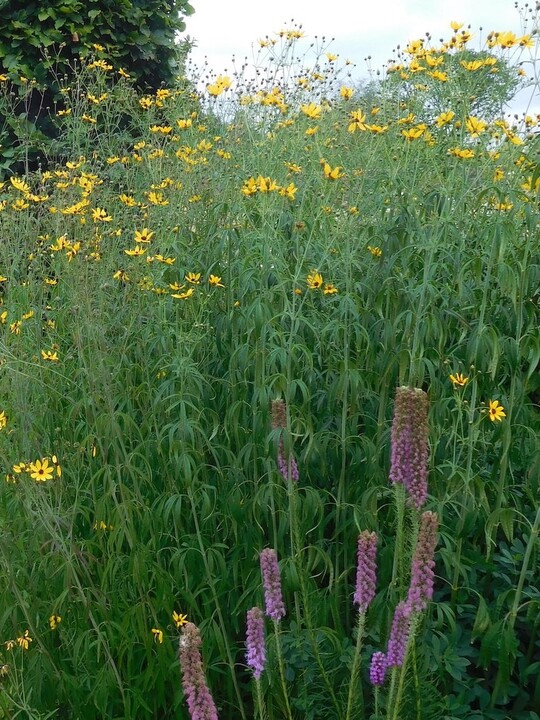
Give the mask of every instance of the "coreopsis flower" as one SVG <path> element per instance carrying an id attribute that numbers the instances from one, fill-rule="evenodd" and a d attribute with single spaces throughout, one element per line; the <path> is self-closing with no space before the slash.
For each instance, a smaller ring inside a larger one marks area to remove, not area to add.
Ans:
<path id="1" fill-rule="evenodd" d="M 187 622 L 187 615 L 178 613 L 175 611 L 173 611 L 172 616 L 173 622 L 175 623 L 175 627 L 178 629 L 184 626 Z"/>
<path id="2" fill-rule="evenodd" d="M 210 275 L 208 281 L 209 284 L 214 287 L 222 287 L 223 289 L 224 285 L 221 282 L 222 277 L 211 274 Z"/>
<path id="3" fill-rule="evenodd" d="M 0 411 L 0 429 L 4 429 L 7 425 L 8 419 L 6 414 L 5 411 Z"/>
<path id="4" fill-rule="evenodd" d="M 253 607 L 247 614 L 246 648 L 247 650 L 246 656 L 247 664 L 252 670 L 254 678 L 258 680 L 264 670 L 266 661 L 266 653 L 264 629 L 264 620 L 263 611 L 257 607 Z"/>
<path id="5" fill-rule="evenodd" d="M 42 460 L 37 460 L 34 462 L 29 464 L 30 477 L 38 482 L 44 482 L 52 479 L 54 472 L 54 467 L 49 465 L 49 458 L 45 458 Z"/>
<path id="6" fill-rule="evenodd" d="M 384 682 L 387 666 L 387 660 L 386 655 L 382 652 L 375 652 L 371 658 L 370 671 L 370 681 L 372 685 L 381 686 Z"/>
<path id="7" fill-rule="evenodd" d="M 201 641 L 200 631 L 193 623 L 189 622 L 182 627 L 182 633 L 179 643 L 179 656 L 182 674 L 182 685 L 185 695 L 191 720 L 218 720 L 217 709 L 207 685 L 200 651 Z"/>
<path id="8" fill-rule="evenodd" d="M 154 235 L 155 233 L 147 228 L 144 228 L 140 231 L 135 231 L 134 239 L 137 244 L 142 243 L 149 243 Z"/>
<path id="9" fill-rule="evenodd" d="M 278 623 L 285 616 L 285 606 L 282 598 L 281 581 L 276 551 L 272 549 L 268 548 L 262 551 L 260 555 L 260 561 L 265 597 L 265 609 L 266 615 Z"/>
<path id="10" fill-rule="evenodd" d="M 163 643 L 163 631 L 157 628 L 153 628 L 152 627 L 151 632 L 153 636 L 154 642 L 161 644 Z"/>
<path id="11" fill-rule="evenodd" d="M 323 285 L 323 278 L 321 274 L 314 269 L 307 277 L 306 282 L 308 289 L 320 289 Z"/>
<path id="12" fill-rule="evenodd" d="M 29 632 L 27 629 L 22 636 L 18 637 L 16 641 L 19 646 L 25 650 L 29 650 L 29 644 L 33 641 L 31 637 L 29 636 Z"/>
<path id="13" fill-rule="evenodd" d="M 410 632 L 410 612 L 406 603 L 402 601 L 397 606 L 395 610 L 388 645 L 386 657 L 388 667 L 401 667 L 403 663 Z"/>
<path id="14" fill-rule="evenodd" d="M 433 595 L 434 571 L 434 554 L 437 541 L 438 517 L 436 513 L 426 511 L 421 516 L 419 532 L 412 563 L 410 585 L 407 598 L 407 605 L 411 612 L 419 612 L 423 610 Z"/>
<path id="15" fill-rule="evenodd" d="M 469 116 L 466 120 L 466 129 L 469 134 L 473 137 L 478 137 L 487 127 L 487 122 L 473 116 Z"/>
<path id="16" fill-rule="evenodd" d="M 306 105 L 301 105 L 300 108 L 301 112 L 306 116 L 311 119 L 318 119 L 322 112 L 322 107 L 312 102 Z"/>
<path id="17" fill-rule="evenodd" d="M 41 349 L 41 354 L 43 361 L 57 362 L 60 360 L 59 359 L 57 351 L 47 350 L 48 351 L 42 350 Z"/>
<path id="18" fill-rule="evenodd" d="M 23 180 L 17 177 L 11 176 L 10 178 L 10 182 L 13 187 L 24 194 L 30 193 L 30 188 L 28 184 Z"/>
<path id="19" fill-rule="evenodd" d="M 403 386 L 397 387 L 391 437 L 391 458 L 390 479 L 392 483 L 402 483 L 408 492 L 413 505 L 419 509 L 425 503 L 427 496 L 427 484 L 429 453 L 428 434 L 428 398 L 426 393 L 420 389 Z"/>
<path id="20" fill-rule="evenodd" d="M 49 625 L 51 629 L 52 630 L 56 630 L 62 619 L 59 615 L 54 614 L 50 616 L 49 621 Z"/>
<path id="21" fill-rule="evenodd" d="M 341 170 L 343 169 L 339 166 L 332 168 L 326 161 L 321 161 L 323 169 L 323 173 L 325 177 L 330 180 L 336 180 L 344 177 L 344 173 Z"/>
<path id="22" fill-rule="evenodd" d="M 375 532 L 370 532 L 366 530 L 359 534 L 357 545 L 357 563 L 356 586 L 353 603 L 358 605 L 358 612 L 364 614 L 375 596 L 376 590 L 376 564 L 377 536 Z"/>
<path id="23" fill-rule="evenodd" d="M 455 387 L 464 387 L 467 383 L 469 380 L 469 378 L 465 376 L 461 373 L 456 373 L 456 375 L 450 374 L 449 378 Z"/>
<path id="24" fill-rule="evenodd" d="M 498 400 L 489 400 L 488 415 L 489 419 L 493 422 L 497 421 L 502 422 L 503 418 L 506 417 L 506 413 L 504 411 L 504 407 L 500 404 Z"/>

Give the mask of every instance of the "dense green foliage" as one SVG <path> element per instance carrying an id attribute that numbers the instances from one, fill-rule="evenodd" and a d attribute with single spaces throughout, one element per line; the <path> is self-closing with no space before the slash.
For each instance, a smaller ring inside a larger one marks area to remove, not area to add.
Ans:
<path id="1" fill-rule="evenodd" d="M 192 13 L 193 9 L 186 0 L 54 0 L 22 3 L 6 0 L 0 3 L 0 73 L 8 75 L 7 93 L 14 93 L 18 101 L 10 110 L 0 106 L 0 169 L 14 167 L 15 163 L 40 158 L 42 165 L 46 162 L 54 127 L 50 121 L 51 109 L 61 102 L 60 83 L 77 76 L 82 59 L 102 48 L 103 56 L 134 78 L 138 87 L 153 91 L 163 84 L 170 85 L 182 68 L 180 48 L 175 40 L 178 32 L 185 30 L 184 16 Z M 30 140 L 29 146 L 21 147 L 23 139 Z"/>
<path id="2" fill-rule="evenodd" d="M 349 87 L 336 60 L 321 53 L 311 65 L 287 73 L 282 60 L 297 54 L 298 31 L 285 31 L 266 48 L 275 59 L 256 81 L 219 77 L 196 97 L 186 81 L 141 97 L 128 79 L 88 61 L 64 91 L 64 113 L 54 118 L 71 161 L 0 184 L 0 334 L 0 459 L 4 473 L 0 493 L 0 717 L 138 720 L 188 718 L 177 659 L 178 633 L 173 613 L 185 614 L 201 631 L 206 675 L 221 719 L 254 718 L 253 682 L 245 662 L 245 612 L 263 602 L 258 553 L 274 547 L 279 555 L 287 614 L 276 633 L 268 622 L 268 660 L 260 688 L 269 720 L 289 717 L 328 720 L 345 717 L 357 614 L 353 603 L 357 536 L 364 529 L 379 536 L 377 595 L 368 610 L 358 687 L 354 687 L 354 719 L 537 720 L 540 701 L 538 544 L 540 475 L 539 334 L 540 267 L 538 245 L 540 175 L 534 130 L 540 117 L 522 117 L 520 124 L 458 106 L 462 61 L 472 61 L 465 41 L 410 54 L 423 68 L 412 86 L 407 66 L 392 71 L 370 104 Z M 369 681 L 369 656 L 385 648 L 394 609 L 406 590 L 417 518 L 388 481 L 393 400 L 398 384 L 428 392 L 431 458 L 427 507 L 440 521 L 434 600 L 421 616 L 399 687 L 400 704 L 392 706 L 399 674 L 375 695 Z M 468 70 L 467 82 L 482 89 L 494 64 L 510 70 L 501 42 L 474 56 L 495 63 Z M 279 441 L 298 460 L 299 482 L 281 476 L 277 462 Z M 441 71 L 437 114 L 421 116 L 433 94 L 430 61 Z M 286 428 L 272 428 L 269 406 L 277 398 L 287 402 Z M 118 119 L 131 116 L 129 136 Z"/>

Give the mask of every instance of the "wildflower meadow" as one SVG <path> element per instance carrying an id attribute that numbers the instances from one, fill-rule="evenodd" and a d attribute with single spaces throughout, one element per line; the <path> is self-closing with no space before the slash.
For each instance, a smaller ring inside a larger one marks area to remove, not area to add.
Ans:
<path id="1" fill-rule="evenodd" d="M 540 720 L 540 206 L 540 104 L 514 113 L 508 108 L 519 89 L 538 90 L 538 10 L 525 6 L 522 36 L 498 28 L 486 33 L 452 21 L 446 39 L 406 39 L 394 62 L 362 84 L 338 49 L 292 25 L 259 40 L 260 62 L 220 76 L 191 64 L 189 53 L 175 83 L 145 94 L 102 44 L 90 46 L 50 110 L 55 139 L 46 145 L 35 132 L 19 133 L 17 164 L 0 169 L 0 718 L 87 720 Z M 7 91 L 8 73 L 0 74 L 0 106 L 8 119 L 40 89 L 34 77 L 17 78 L 17 92 Z"/>

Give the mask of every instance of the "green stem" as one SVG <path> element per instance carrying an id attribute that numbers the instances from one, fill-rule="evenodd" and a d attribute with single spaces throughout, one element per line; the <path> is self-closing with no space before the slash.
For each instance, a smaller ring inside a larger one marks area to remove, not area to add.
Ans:
<path id="1" fill-rule="evenodd" d="M 358 690 L 360 697 L 360 701 L 357 707 L 363 707 L 362 696 L 362 688 L 361 683 L 358 683 L 358 676 L 360 667 L 361 657 L 361 651 L 363 639 L 366 616 L 365 612 L 358 613 L 357 634 L 355 652 L 352 665 L 345 720 L 350 720 L 353 705 L 358 684 Z"/>
<path id="2" fill-rule="evenodd" d="M 280 630 L 279 621 L 273 620 L 276 640 L 276 651 L 281 684 L 286 711 L 286 716 L 288 720 L 292 720 L 292 716 L 288 696 L 285 679 L 284 664 L 280 638 Z"/>
<path id="3" fill-rule="evenodd" d="M 265 720 L 266 715 L 263 696 L 261 683 L 260 679 L 255 679 L 255 716 L 256 720 Z"/>

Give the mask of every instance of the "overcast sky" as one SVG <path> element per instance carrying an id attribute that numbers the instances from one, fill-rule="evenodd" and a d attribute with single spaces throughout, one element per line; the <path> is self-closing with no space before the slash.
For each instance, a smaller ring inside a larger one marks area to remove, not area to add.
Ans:
<path id="1" fill-rule="evenodd" d="M 196 12 L 186 19 L 186 33 L 197 42 L 191 58 L 202 68 L 206 58 L 209 66 L 215 73 L 232 72 L 232 55 L 236 56 L 237 66 L 241 65 L 244 57 L 252 60 L 258 49 L 257 40 L 286 27 L 292 27 L 292 20 L 301 25 L 309 41 L 317 37 L 335 38 L 330 47 L 331 52 L 338 54 L 342 60 L 349 59 L 355 63 L 354 76 L 359 79 L 369 76 L 365 57 L 370 56 L 372 70 L 380 69 L 392 56 L 392 52 L 398 44 L 405 45 L 409 40 L 424 36 L 429 31 L 435 41 L 451 36 L 450 21 L 458 21 L 470 26 L 474 36 L 471 47 L 479 47 L 478 42 L 492 30 L 512 31 L 519 35 L 523 33 L 522 19 L 512 0 L 389 0 L 334 0 L 324 3 L 320 0 L 267 0 L 261 3 L 250 0 L 192 0 Z M 532 29 L 530 21 L 528 31 Z"/>

